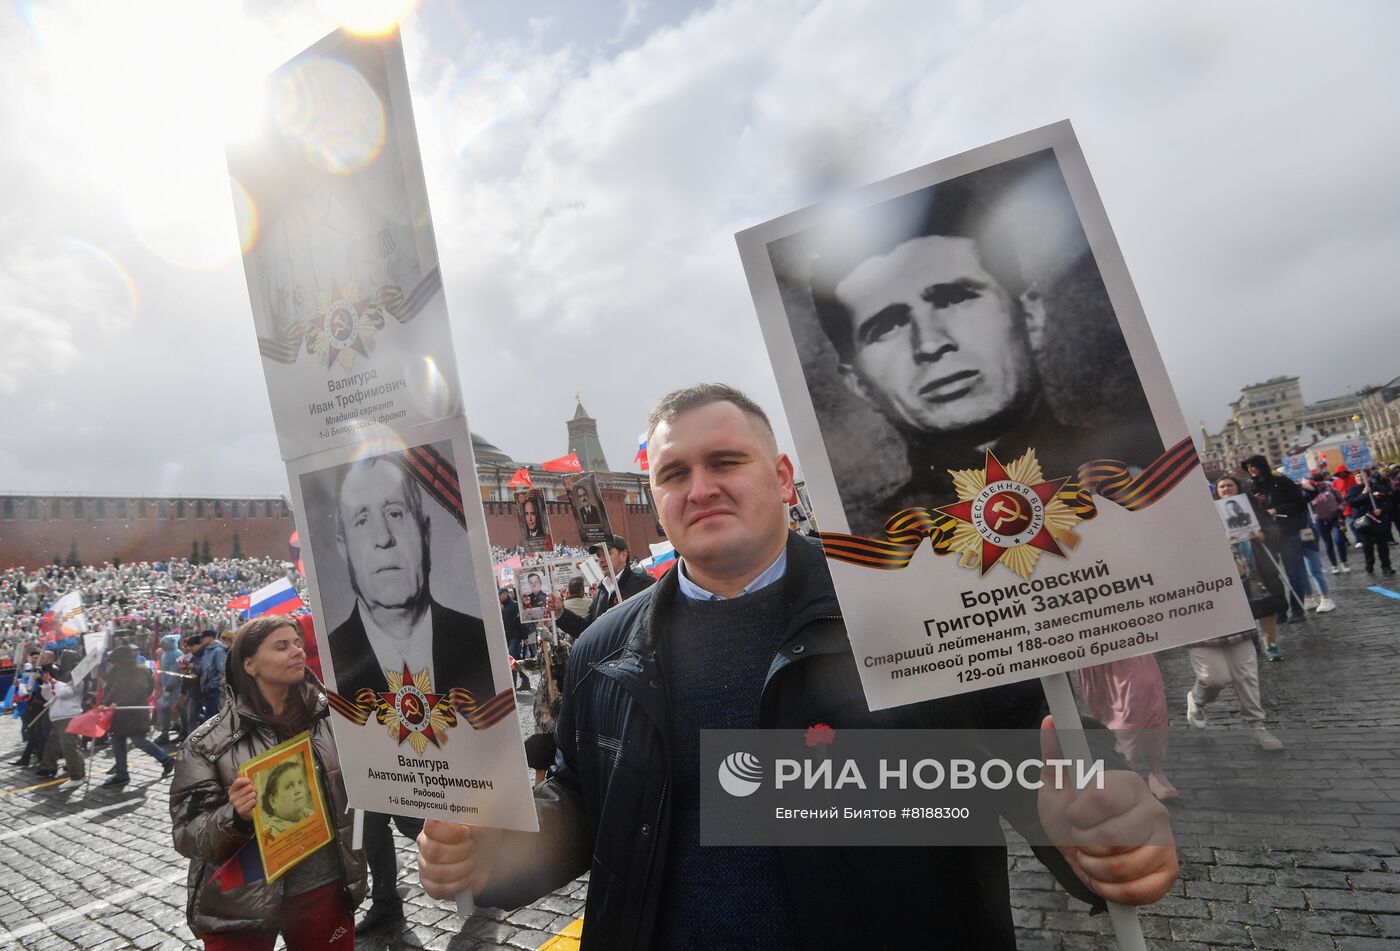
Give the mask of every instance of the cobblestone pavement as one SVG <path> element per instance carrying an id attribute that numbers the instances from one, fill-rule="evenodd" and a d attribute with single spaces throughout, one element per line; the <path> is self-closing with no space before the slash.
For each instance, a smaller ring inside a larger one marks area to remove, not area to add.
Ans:
<path id="1" fill-rule="evenodd" d="M 1248 741 L 1228 691 L 1212 706 L 1210 728 L 1187 735 L 1178 732 L 1191 676 L 1183 649 L 1160 654 L 1174 729 L 1168 771 L 1183 794 L 1173 823 L 1181 846 L 1182 878 L 1165 899 L 1142 914 L 1150 948 L 1400 949 L 1400 695 L 1400 601 L 1370 591 L 1359 569 L 1334 586 L 1337 612 L 1280 628 L 1283 661 L 1262 665 L 1263 695 L 1272 726 L 1289 747 L 1281 753 L 1262 753 Z M 19 947 L 35 951 L 197 948 L 184 922 L 185 862 L 171 849 L 165 785 L 150 757 L 132 751 L 132 783 L 120 792 L 98 788 L 111 763 L 110 752 L 98 755 L 91 785 L 65 783 L 32 789 L 34 774 L 8 765 L 19 745 L 18 722 L 4 717 L 0 726 L 0 948 Z M 539 948 L 583 913 L 583 879 L 522 910 L 481 909 L 464 922 L 450 904 L 429 900 L 417 886 L 413 846 L 399 838 L 402 889 L 409 919 L 398 931 L 358 941 L 360 949 Z M 1027 847 L 1013 841 L 1010 860 L 1014 910 L 1022 950 L 1114 948 L 1106 921 L 1056 889 Z M 1252 806 L 1221 808 L 1232 788 L 1255 789 Z M 1210 768 L 1197 765 L 1210 753 Z"/>

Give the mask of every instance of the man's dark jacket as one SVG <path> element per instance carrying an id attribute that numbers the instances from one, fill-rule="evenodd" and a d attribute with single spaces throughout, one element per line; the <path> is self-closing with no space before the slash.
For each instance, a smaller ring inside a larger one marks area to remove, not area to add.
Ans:
<path id="1" fill-rule="evenodd" d="M 131 655 L 108 669 L 104 702 L 119 707 L 115 712 L 108 731 L 113 735 L 134 736 L 145 736 L 150 727 L 151 715 L 147 705 L 153 691 L 153 674 L 149 669 L 137 663 L 135 657 Z"/>
<path id="2" fill-rule="evenodd" d="M 485 630 L 481 620 L 446 608 L 433 601 L 430 605 L 433 643 L 434 690 L 441 694 L 454 687 L 464 687 L 479 702 L 495 694 Z M 329 643 L 336 676 L 336 691 L 352 700 L 360 689 L 367 687 L 377 693 L 388 691 L 388 684 L 367 637 L 357 604 L 350 617 L 331 633 Z"/>
<path id="3" fill-rule="evenodd" d="M 507 641 L 523 640 L 527 636 L 520 618 L 520 611 L 519 606 L 514 599 L 508 597 L 500 602 L 504 628 Z"/>
<path id="4" fill-rule="evenodd" d="M 604 613 L 615 605 L 613 596 L 603 584 L 599 584 L 587 617 L 581 618 L 570 611 L 563 611 L 556 620 L 556 625 L 570 635 L 577 638 L 586 630 Z M 648 573 L 629 564 L 617 577 L 622 602 L 652 586 L 656 582 Z"/>
<path id="5" fill-rule="evenodd" d="M 1274 474 L 1264 456 L 1253 456 L 1245 461 L 1246 467 L 1253 465 L 1264 473 L 1260 478 L 1253 480 L 1252 492 L 1264 495 L 1258 502 L 1259 519 L 1266 533 L 1287 533 L 1296 534 L 1309 525 L 1307 502 L 1300 487 L 1290 479 Z"/>
<path id="6" fill-rule="evenodd" d="M 649 949 L 655 941 L 670 831 L 669 704 L 664 661 L 658 657 L 678 588 L 674 570 L 656 586 L 608 612 L 577 642 L 570 659 L 556 736 L 559 750 L 549 778 L 534 789 L 541 833 L 504 833 L 500 850 L 507 864 L 479 897 L 479 904 L 512 908 L 528 903 L 590 871 L 582 946 L 586 949 Z M 778 849 L 802 947 L 844 948 L 945 947 L 951 949 L 1015 949 L 1005 846 L 928 848 L 816 847 Z M 791 533 L 784 589 L 789 621 L 783 641 L 769 668 L 757 718 L 762 728 L 804 729 L 820 721 L 835 728 L 1038 728 L 1044 713 L 1044 696 L 1035 682 L 874 712 L 869 711 L 821 548 Z M 1075 879 L 1057 850 L 1037 848 L 1036 852 L 1073 894 L 1102 908 L 1102 902 Z M 1020 830 L 1037 828 L 1035 792 L 1022 792 L 1002 811 Z M 990 842 L 1001 836 L 996 819 L 988 815 Z"/>

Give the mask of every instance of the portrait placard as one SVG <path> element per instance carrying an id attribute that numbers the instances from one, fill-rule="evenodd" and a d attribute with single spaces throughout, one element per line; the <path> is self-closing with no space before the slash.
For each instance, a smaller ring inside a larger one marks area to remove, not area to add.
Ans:
<path id="1" fill-rule="evenodd" d="M 1249 538 L 1262 531 L 1249 500 L 1243 496 L 1215 499 L 1217 512 L 1228 539 L 1231 543 Z"/>
<path id="2" fill-rule="evenodd" d="M 520 546 L 528 553 L 548 552 L 553 550 L 552 536 L 546 502 L 542 490 L 535 488 L 517 491 L 514 496 L 518 523 L 520 528 Z"/>
<path id="3" fill-rule="evenodd" d="M 871 708 L 882 708 L 1102 663 L 1247 628 L 1251 618 L 1218 520 L 1193 474 L 1199 461 L 1079 146 L 1068 123 L 1059 123 L 895 176 L 833 203 L 793 213 L 738 234 L 738 245 L 813 504 L 821 514 L 823 542 Z"/>
<path id="4" fill-rule="evenodd" d="M 548 567 L 546 561 L 534 564 L 527 564 L 515 572 L 515 578 L 521 623 L 537 623 L 545 619 L 547 614 L 549 590 Z"/>
<path id="5" fill-rule="evenodd" d="M 568 586 L 574 577 L 585 577 L 577 559 L 571 558 L 552 559 L 548 564 L 550 579 L 550 589 L 561 602 L 568 597 Z M 588 590 L 585 586 L 585 597 Z"/>
<path id="6" fill-rule="evenodd" d="M 253 782 L 257 797 L 253 815 L 255 838 L 263 861 L 267 882 L 275 881 L 314 852 L 332 841 L 333 834 L 311 744 L 309 733 L 302 733 L 245 762 L 238 773 Z"/>
<path id="7" fill-rule="evenodd" d="M 480 496 L 461 485 L 459 473 L 473 471 L 469 437 L 460 419 L 431 424 L 407 433 L 382 432 L 376 441 L 305 457 L 289 465 L 294 509 L 298 514 L 313 615 L 326 623 L 320 656 L 334 714 L 332 720 L 350 805 L 374 811 L 529 830 L 536 828 L 517 712 L 510 684 L 504 628 L 499 614 Z"/>
<path id="8" fill-rule="evenodd" d="M 336 31 L 287 63 L 267 80 L 264 112 L 257 133 L 226 144 L 252 314 L 283 459 L 358 441 L 365 427 L 380 423 L 402 428 L 463 413 L 438 258 L 399 35 L 370 38 Z"/>
<path id="9" fill-rule="evenodd" d="M 479 487 L 463 406 L 400 38 L 335 32 L 285 64 L 268 81 L 259 131 L 227 145 L 253 317 L 282 457 L 286 462 L 313 612 L 326 634 L 321 651 L 349 804 L 364 810 L 526 830 L 537 828 L 507 662 Z"/>
<path id="10" fill-rule="evenodd" d="M 571 505 L 582 544 L 590 545 L 609 541 L 613 534 L 597 475 L 592 473 L 564 476 L 565 489 Z"/>

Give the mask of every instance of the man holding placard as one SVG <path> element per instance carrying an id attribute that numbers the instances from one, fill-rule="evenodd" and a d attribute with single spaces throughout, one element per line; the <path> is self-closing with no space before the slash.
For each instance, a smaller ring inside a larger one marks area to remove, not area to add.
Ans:
<path id="1" fill-rule="evenodd" d="M 578 643 L 570 661 L 557 735 L 561 746 L 550 778 L 535 789 L 542 837 L 429 821 L 420 837 L 419 878 L 431 896 L 452 897 L 469 888 L 483 904 L 524 905 L 591 868 L 584 937 L 585 947 L 746 946 L 923 946 L 933 928 L 947 947 L 1014 948 L 1004 848 L 882 849 L 701 848 L 699 843 L 700 731 L 731 728 L 949 727 L 1042 729 L 1043 756 L 1058 755 L 1058 742 L 1037 685 L 1018 684 L 871 714 L 821 550 L 786 528 L 793 469 L 759 406 L 728 386 L 703 385 L 672 393 L 653 410 L 648 433 L 652 485 L 661 520 L 681 564 L 654 587 L 603 616 Z M 1006 818 L 1064 844 L 1037 852 L 1068 890 L 1089 902 L 1149 903 L 1161 897 L 1178 875 L 1168 816 L 1135 773 L 1112 771 L 1102 791 L 1081 795 L 1049 785 L 1016 801 Z"/>
<path id="2" fill-rule="evenodd" d="M 552 606 L 556 616 L 556 625 L 566 633 L 576 637 L 580 635 L 607 610 L 654 584 L 654 578 L 631 564 L 629 545 L 621 536 L 612 535 L 606 543 L 591 546 L 590 551 L 595 555 L 600 569 L 605 573 L 591 604 L 589 612 L 583 617 L 563 610 L 558 598 L 554 598 Z"/>

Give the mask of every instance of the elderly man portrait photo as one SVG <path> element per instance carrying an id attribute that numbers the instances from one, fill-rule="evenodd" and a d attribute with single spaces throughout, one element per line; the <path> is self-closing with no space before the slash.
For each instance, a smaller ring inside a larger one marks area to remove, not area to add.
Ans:
<path id="1" fill-rule="evenodd" d="M 935 507 L 955 502 L 951 470 L 982 468 L 989 449 L 1005 464 L 1034 448 L 1045 478 L 1070 477 L 1090 459 L 1116 459 L 1137 472 L 1163 452 L 1163 446 L 1106 290 L 1053 152 L 1046 150 L 966 174 L 853 212 L 768 246 L 851 531 L 878 537 L 886 519 L 911 506 Z"/>
<path id="2" fill-rule="evenodd" d="M 385 672 L 408 669 L 412 675 L 427 669 L 434 689 L 442 693 L 453 687 L 465 688 L 477 699 L 495 695 L 485 630 L 481 619 L 443 606 L 431 596 L 431 527 L 418 481 L 406 469 L 398 453 L 360 460 L 341 468 L 334 495 L 335 549 L 345 564 L 354 598 L 345 618 L 328 635 L 337 692 L 352 699 L 362 687 L 385 693 L 388 688 Z M 332 615 L 338 605 L 326 605 Z"/>

